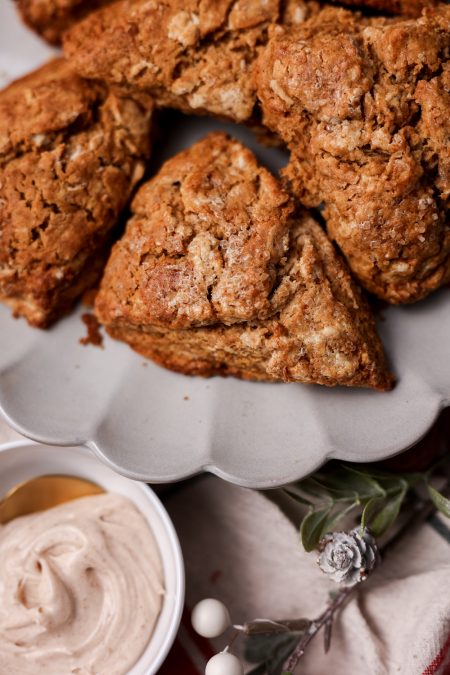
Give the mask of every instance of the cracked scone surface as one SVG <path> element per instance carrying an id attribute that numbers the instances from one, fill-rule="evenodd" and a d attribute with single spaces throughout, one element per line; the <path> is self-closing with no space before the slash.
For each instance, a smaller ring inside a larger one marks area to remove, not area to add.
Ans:
<path id="1" fill-rule="evenodd" d="M 450 7 L 427 11 L 422 18 L 407 20 L 362 20 L 357 13 L 331 8 L 294 30 L 277 29 L 261 56 L 256 73 L 264 121 L 287 142 L 291 150 L 291 162 L 284 174 L 295 194 L 308 206 L 324 203 L 329 234 L 337 241 L 354 272 L 366 288 L 392 303 L 410 302 L 420 299 L 450 279 L 450 232 L 449 215 L 450 167 Z"/>
<path id="2" fill-rule="evenodd" d="M 251 75 L 256 56 L 267 39 L 268 27 L 277 21 L 295 25 L 317 11 L 318 4 L 312 1 L 294 0 L 266 0 L 172 0 L 125 0 L 92 14 L 66 34 L 64 42 L 66 54 L 71 58 L 76 69 L 83 75 L 150 92 L 160 106 L 177 108 L 189 113 L 212 114 L 242 122 L 252 118 L 256 102 L 255 84 Z"/>
<path id="3" fill-rule="evenodd" d="M 83 80 L 62 60 L 55 60 L 0 92 L 0 300 L 9 304 L 17 315 L 24 315 L 33 326 L 45 327 L 68 309 L 83 291 L 97 281 L 107 256 L 112 230 L 129 198 L 134 185 L 143 175 L 145 159 L 149 152 L 149 133 L 152 114 L 151 100 L 144 96 L 138 101 L 120 92 L 108 91 L 104 86 Z"/>
<path id="4" fill-rule="evenodd" d="M 165 163 L 158 175 L 142 186 L 133 201 L 131 217 L 121 240 L 114 246 L 96 301 L 96 315 L 112 336 L 128 343 L 132 348 L 168 368 L 191 375 L 231 375 L 252 380 L 285 381 L 363 386 L 385 390 L 391 388 L 393 380 L 387 369 L 382 348 L 370 310 L 342 260 L 318 224 L 305 213 L 295 213 L 293 204 L 276 179 L 258 164 L 252 153 L 238 142 L 216 132 Z"/>
<path id="5" fill-rule="evenodd" d="M 114 0 L 16 0 L 17 8 L 25 23 L 50 43 L 57 45 L 61 43 L 63 33 L 70 27 L 94 10 L 100 7 L 111 3 Z"/>

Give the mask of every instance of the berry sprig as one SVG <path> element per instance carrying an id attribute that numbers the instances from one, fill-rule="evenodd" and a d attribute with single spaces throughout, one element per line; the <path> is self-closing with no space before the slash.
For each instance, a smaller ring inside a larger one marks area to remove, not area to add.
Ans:
<path id="1" fill-rule="evenodd" d="M 192 624 L 197 633 L 207 638 L 219 637 L 232 627 L 233 633 L 224 650 L 211 658 L 206 666 L 205 675 L 244 675 L 243 663 L 229 650 L 240 635 L 248 636 L 246 659 L 258 664 L 248 675 L 291 675 L 311 641 L 323 630 L 325 651 L 329 648 L 333 622 L 337 613 L 351 596 L 355 588 L 376 569 L 380 561 L 380 551 L 383 555 L 411 529 L 438 510 L 450 519 L 449 485 L 450 481 L 450 453 L 447 452 L 432 469 L 422 473 L 391 474 L 368 467 L 355 468 L 351 465 L 332 465 L 327 471 L 318 473 L 286 489 L 287 493 L 307 509 L 300 528 L 302 543 L 306 551 L 317 550 L 319 568 L 342 587 L 332 594 L 325 610 L 315 619 L 276 620 L 256 619 L 241 625 L 233 624 L 227 607 L 218 600 L 210 598 L 197 603 L 192 613 Z M 347 531 L 333 531 L 334 526 L 348 516 L 357 515 L 357 526 Z M 382 546 L 378 545 L 373 533 L 382 538 Z"/>

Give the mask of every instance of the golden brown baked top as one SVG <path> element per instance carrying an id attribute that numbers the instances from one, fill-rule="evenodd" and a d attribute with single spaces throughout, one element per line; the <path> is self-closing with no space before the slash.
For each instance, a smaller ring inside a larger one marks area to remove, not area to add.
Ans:
<path id="1" fill-rule="evenodd" d="M 279 0 L 163 0 L 124 0 L 91 15 L 67 33 L 64 43 L 66 52 L 82 75 L 151 92 L 159 105 L 179 108 L 187 112 L 210 113 L 230 118 L 239 122 L 250 119 L 256 103 L 255 86 L 250 74 L 261 45 L 266 41 L 268 25 L 277 22 L 298 23 L 317 9 L 317 3 L 294 0 L 283 3 Z"/>
<path id="2" fill-rule="evenodd" d="M 273 176 L 259 165 L 248 149 L 223 134 L 212 134 L 167 162 L 156 176 L 140 188 L 132 204 L 133 215 L 121 240 L 114 246 L 96 301 L 96 315 L 113 335 L 131 343 L 136 349 L 170 367 L 186 372 L 231 374 L 258 379 L 346 384 L 387 389 L 392 385 L 372 316 L 356 284 L 319 225 L 305 214 L 294 214 L 294 205 Z"/>
<path id="3" fill-rule="evenodd" d="M 181 328 L 222 322 L 227 324 L 264 318 L 272 312 L 270 296 L 276 282 L 276 268 L 287 251 L 289 218 L 294 206 L 273 175 L 259 165 L 252 153 L 238 142 L 229 140 L 224 134 L 217 133 L 168 160 L 156 176 L 140 188 L 132 204 L 133 218 L 127 223 L 127 235 L 117 247 L 126 256 L 126 268 L 115 269 L 114 264 L 122 264 L 125 258 L 116 253 L 105 274 L 124 303 L 121 311 L 128 320 L 138 324 L 152 323 Z"/>
<path id="4" fill-rule="evenodd" d="M 19 299 L 30 305 L 29 320 L 38 325 L 44 325 L 57 304 L 59 290 L 71 284 L 88 256 L 105 244 L 106 239 L 128 199 L 133 186 L 143 175 L 145 159 L 149 152 L 149 135 L 152 112 L 152 101 L 143 95 L 138 101 L 119 91 L 109 91 L 104 85 L 85 81 L 73 72 L 64 60 L 55 60 L 0 92 L 0 297 Z"/>
<path id="5" fill-rule="evenodd" d="M 259 59 L 256 76 L 265 122 L 288 143 L 292 153 L 290 166 L 285 174 L 298 197 L 310 206 L 325 202 L 329 232 L 342 248 L 353 270 L 367 288 L 392 302 L 416 301 L 450 278 L 450 236 L 449 213 L 450 174 L 450 7 L 428 10 L 420 20 L 362 20 L 358 14 L 330 8 L 293 30 L 277 27 Z"/>
<path id="6" fill-rule="evenodd" d="M 60 44 L 64 31 L 81 19 L 86 15 L 101 6 L 108 4 L 114 0 L 16 0 L 17 7 L 25 23 L 52 44 Z"/>
<path id="7" fill-rule="evenodd" d="M 52 44 L 60 44 L 65 31 L 92 12 L 101 7 L 110 4 L 115 0 L 16 0 L 19 11 L 25 23 Z M 425 7 L 436 6 L 440 0 L 339 0 L 340 3 L 358 7 L 366 7 L 391 14 L 402 14 L 408 16 L 418 16 Z M 267 17 L 264 8 L 264 2 L 247 1 L 234 1 L 235 9 L 227 9 L 228 13 L 234 12 L 235 15 L 248 16 L 255 16 L 260 15 L 265 21 Z M 287 5 L 288 22 L 299 21 L 306 13 L 312 11 L 307 6 L 308 1 L 311 5 L 314 0 L 289 0 L 283 5 Z M 202 14 L 218 7 L 220 1 L 213 3 L 202 3 Z M 231 8 L 232 1 L 228 0 L 227 5 Z M 239 28 L 242 28 L 243 22 L 239 22 Z M 338 0 L 328 0 L 332 2 Z"/>
<path id="8" fill-rule="evenodd" d="M 70 63 L 62 59 L 55 59 L 28 75 L 17 80 L 0 92 L 0 166 L 4 166 L 12 159 L 19 158 L 28 151 L 41 151 L 42 155 L 47 151 L 55 150 L 59 144 L 77 144 L 92 138 L 81 134 L 85 131 L 93 131 L 98 145 L 105 138 L 107 130 L 115 134 L 110 140 L 117 141 L 117 147 L 111 147 L 110 151 L 120 153 L 126 149 L 139 155 L 147 152 L 150 143 L 149 123 L 153 110 L 152 100 L 143 94 L 132 99 L 128 93 L 115 89 L 109 90 L 104 84 L 85 80 L 74 72 Z M 66 160 L 77 160 L 88 148 L 80 146 L 76 157 L 70 156 Z M 130 144 L 133 138 L 135 147 Z"/>

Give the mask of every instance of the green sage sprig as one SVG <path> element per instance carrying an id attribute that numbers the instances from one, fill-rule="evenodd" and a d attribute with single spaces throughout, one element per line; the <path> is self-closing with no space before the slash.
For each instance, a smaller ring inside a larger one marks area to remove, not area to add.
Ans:
<path id="1" fill-rule="evenodd" d="M 369 465 L 356 468 L 354 464 L 333 464 L 326 470 L 317 472 L 309 477 L 283 489 L 293 499 L 306 507 L 307 511 L 301 521 L 300 534 L 303 547 L 309 552 L 315 549 L 326 533 L 336 530 L 341 522 L 350 516 L 359 519 L 362 529 L 368 528 L 377 539 L 385 534 L 395 523 L 406 500 L 425 487 L 428 497 L 439 511 L 450 518 L 450 501 L 436 487 L 435 480 L 450 464 L 450 458 L 446 456 L 447 463 L 442 461 L 426 472 L 419 472 L 399 474 L 381 471 Z"/>
<path id="2" fill-rule="evenodd" d="M 361 530 L 370 529 L 372 535 L 378 538 L 394 529 L 394 533 L 389 535 L 380 549 L 382 554 L 393 547 L 406 531 L 422 522 L 436 509 L 450 519 L 450 454 L 448 451 L 429 471 L 399 474 L 381 471 L 374 466 L 333 463 L 303 480 L 284 488 L 288 495 L 306 508 L 306 513 L 301 520 L 300 529 L 302 544 L 307 552 L 316 549 L 327 533 L 335 531 L 339 524 L 350 516 L 360 523 Z M 292 675 L 295 666 L 311 642 L 319 632 L 323 631 L 325 652 L 329 648 L 332 626 L 338 612 L 351 596 L 356 586 L 341 589 L 331 593 L 328 605 L 316 619 L 300 619 L 295 628 L 286 626 L 284 633 L 270 631 L 268 625 L 267 634 L 256 634 L 249 630 L 244 631 L 247 636 L 245 655 L 248 661 L 258 665 L 247 675 Z M 402 514 L 407 515 L 410 510 L 410 516 L 396 531 L 394 526 Z"/>

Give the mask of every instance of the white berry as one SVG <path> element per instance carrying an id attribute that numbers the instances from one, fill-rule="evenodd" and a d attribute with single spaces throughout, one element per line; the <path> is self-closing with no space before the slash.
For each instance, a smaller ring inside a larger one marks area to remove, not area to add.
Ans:
<path id="1" fill-rule="evenodd" d="M 217 637 L 223 634 L 231 624 L 230 616 L 228 610 L 224 604 L 218 600 L 211 598 L 201 601 L 193 608 L 191 619 L 193 627 L 198 634 L 204 637 L 209 638 Z"/>
<path id="2" fill-rule="evenodd" d="M 242 664 L 236 656 L 228 652 L 222 652 L 212 657 L 208 662 L 206 666 L 205 675 L 244 675 L 244 670 Z"/>

